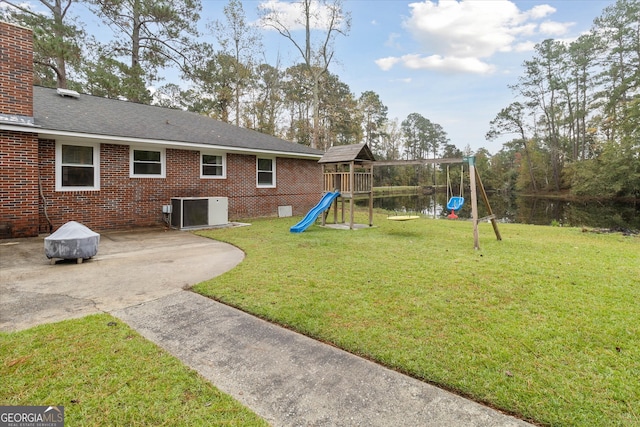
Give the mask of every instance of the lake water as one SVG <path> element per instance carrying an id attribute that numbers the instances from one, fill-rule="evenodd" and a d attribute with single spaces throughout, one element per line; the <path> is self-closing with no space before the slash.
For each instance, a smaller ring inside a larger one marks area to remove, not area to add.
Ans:
<path id="1" fill-rule="evenodd" d="M 549 225 L 555 223 L 565 226 L 581 226 L 601 228 L 626 228 L 640 231 L 640 204 L 609 202 L 605 203 L 594 201 L 580 202 L 528 197 L 507 197 L 499 195 L 489 195 L 489 201 L 494 214 L 499 222 Z M 391 214 L 403 212 L 408 212 L 430 217 L 443 218 L 447 217 L 446 206 L 447 200 L 445 194 L 429 195 L 421 195 L 384 196 L 374 198 L 374 207 L 385 210 Z M 456 214 L 461 218 L 471 218 L 471 209 L 470 198 L 467 194 L 463 207 Z M 489 215 L 479 195 L 478 200 L 479 218 Z M 368 202 L 364 200 L 358 200 L 357 206 L 366 206 Z"/>

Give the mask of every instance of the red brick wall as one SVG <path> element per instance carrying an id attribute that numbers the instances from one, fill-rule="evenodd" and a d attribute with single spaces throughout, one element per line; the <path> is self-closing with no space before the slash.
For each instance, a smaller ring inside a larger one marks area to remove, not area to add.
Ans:
<path id="1" fill-rule="evenodd" d="M 6 131 L 0 131 L 0 238 L 31 236 L 37 234 L 38 226 L 38 177 L 37 172 L 38 146 L 35 134 Z M 33 79 L 32 34 L 30 30 L 0 22 L 0 114 L 33 117 Z"/>
<path id="2" fill-rule="evenodd" d="M 32 34 L 30 30 L 2 22 L 0 24 L 0 113 L 5 114 L 33 117 L 33 73 Z"/>
<path id="3" fill-rule="evenodd" d="M 100 147 L 100 191 L 55 191 L 55 140 L 37 140 L 35 134 L 0 130 L 0 237 L 27 237 L 54 230 L 70 220 L 78 221 L 97 231 L 163 225 L 162 206 L 170 203 L 171 197 L 214 196 L 229 198 L 229 220 L 276 215 L 278 206 L 291 204 L 294 215 L 301 215 L 317 203 L 322 191 L 321 169 L 316 160 L 276 159 L 276 188 L 256 188 L 256 156 L 229 154 L 227 158 L 227 179 L 201 179 L 199 171 L 200 163 L 198 151 L 166 149 L 166 179 L 129 178 L 129 146 L 103 143 Z M 33 78 L 32 35 L 30 30 L 0 22 L 0 114 L 33 117 Z M 40 194 L 38 173 L 42 187 Z"/>
<path id="4" fill-rule="evenodd" d="M 35 134 L 20 133 L 9 131 L 0 131 L 0 238 L 15 237 L 23 237 L 37 235 L 38 227 L 38 171 L 37 166 L 38 146 Z"/>
<path id="5" fill-rule="evenodd" d="M 40 168 L 48 215 L 55 229 L 70 220 L 78 221 L 96 231 L 162 225 L 162 206 L 169 204 L 172 197 L 198 197 L 213 196 L 229 198 L 229 221 L 258 217 L 277 216 L 277 207 L 283 205 L 292 205 L 294 215 L 302 215 L 318 202 L 322 192 L 322 180 L 321 169 L 316 160 L 276 159 L 276 188 L 256 188 L 256 157 L 249 155 L 227 154 L 227 179 L 200 179 L 200 160 L 198 151 L 166 149 L 166 178 L 129 178 L 129 146 L 101 143 L 100 153 L 101 173 L 99 191 L 61 192 L 55 190 L 55 140 L 40 140 Z M 40 232 L 48 232 L 48 223 L 41 205 L 40 214 Z"/>

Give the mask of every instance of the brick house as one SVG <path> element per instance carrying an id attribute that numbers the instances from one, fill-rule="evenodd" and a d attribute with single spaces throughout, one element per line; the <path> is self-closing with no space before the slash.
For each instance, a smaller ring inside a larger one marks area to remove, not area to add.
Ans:
<path id="1" fill-rule="evenodd" d="M 97 231 L 161 225 L 164 220 L 162 207 L 171 203 L 171 198 L 206 197 L 227 198 L 229 220 L 277 215 L 280 206 L 290 206 L 294 215 L 303 214 L 317 202 L 322 192 L 322 171 L 318 161 L 323 153 L 308 147 L 184 111 L 103 98 L 55 89 L 33 86 L 32 34 L 30 30 L 0 22 L 0 237 L 27 237 L 50 231 L 73 219 Z"/>

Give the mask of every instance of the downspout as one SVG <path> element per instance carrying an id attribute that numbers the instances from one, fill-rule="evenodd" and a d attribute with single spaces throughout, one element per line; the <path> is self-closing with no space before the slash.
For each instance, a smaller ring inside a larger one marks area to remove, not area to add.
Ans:
<path id="1" fill-rule="evenodd" d="M 46 219 L 49 225 L 49 234 L 50 232 L 51 234 L 53 227 L 52 223 L 48 215 L 47 208 L 47 202 L 43 192 L 41 181 L 41 177 L 39 169 L 38 172 L 38 182 L 40 197 L 42 198 L 43 202 L 43 209 L 45 216 Z"/>

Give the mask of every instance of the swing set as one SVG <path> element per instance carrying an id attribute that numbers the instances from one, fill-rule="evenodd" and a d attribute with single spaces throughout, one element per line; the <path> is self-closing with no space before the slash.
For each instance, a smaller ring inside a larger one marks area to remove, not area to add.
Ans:
<path id="1" fill-rule="evenodd" d="M 345 225 L 345 201 L 349 201 L 350 209 L 349 229 L 358 228 L 354 222 L 354 202 L 356 198 L 369 198 L 369 226 L 373 226 L 373 168 L 380 166 L 395 166 L 437 164 L 450 164 L 463 163 L 467 163 L 469 167 L 471 206 L 474 240 L 474 248 L 479 250 L 479 242 L 478 223 L 487 220 L 491 221 L 497 240 L 502 240 L 497 224 L 475 164 L 475 157 L 431 159 L 384 161 L 376 161 L 371 151 L 365 143 L 351 145 L 331 147 L 319 161 L 323 168 L 324 191 L 339 194 L 332 202 L 334 224 L 338 224 L 338 203 L 342 205 L 341 223 Z M 462 206 L 464 202 L 463 191 L 463 179 L 464 173 L 461 173 L 460 195 L 451 197 L 446 207 L 454 215 Z M 489 215 L 483 218 L 478 219 L 477 194 L 479 190 Z M 392 216 L 387 219 L 398 221 L 417 219 L 418 215 L 405 214 Z M 321 213 L 322 225 L 325 226 L 330 207 Z"/>
<path id="2" fill-rule="evenodd" d="M 449 164 L 462 163 L 464 172 L 464 164 L 469 164 L 470 191 L 474 241 L 474 248 L 479 250 L 479 240 L 478 223 L 485 221 L 491 221 L 497 240 L 502 240 L 498 227 L 497 221 L 489 203 L 488 197 L 484 188 L 477 169 L 475 166 L 475 155 L 461 158 L 427 159 L 404 161 L 385 161 L 375 162 L 373 166 L 384 166 L 418 164 Z M 464 183 L 464 173 L 461 174 L 461 182 L 459 196 L 453 196 L 449 174 L 449 168 L 447 168 L 447 196 L 449 199 L 447 205 L 447 210 L 452 212 L 447 216 L 454 219 L 457 218 L 456 212 L 461 209 L 465 201 L 463 193 Z M 482 218 L 478 218 L 477 193 L 479 192 L 489 214 Z"/>

